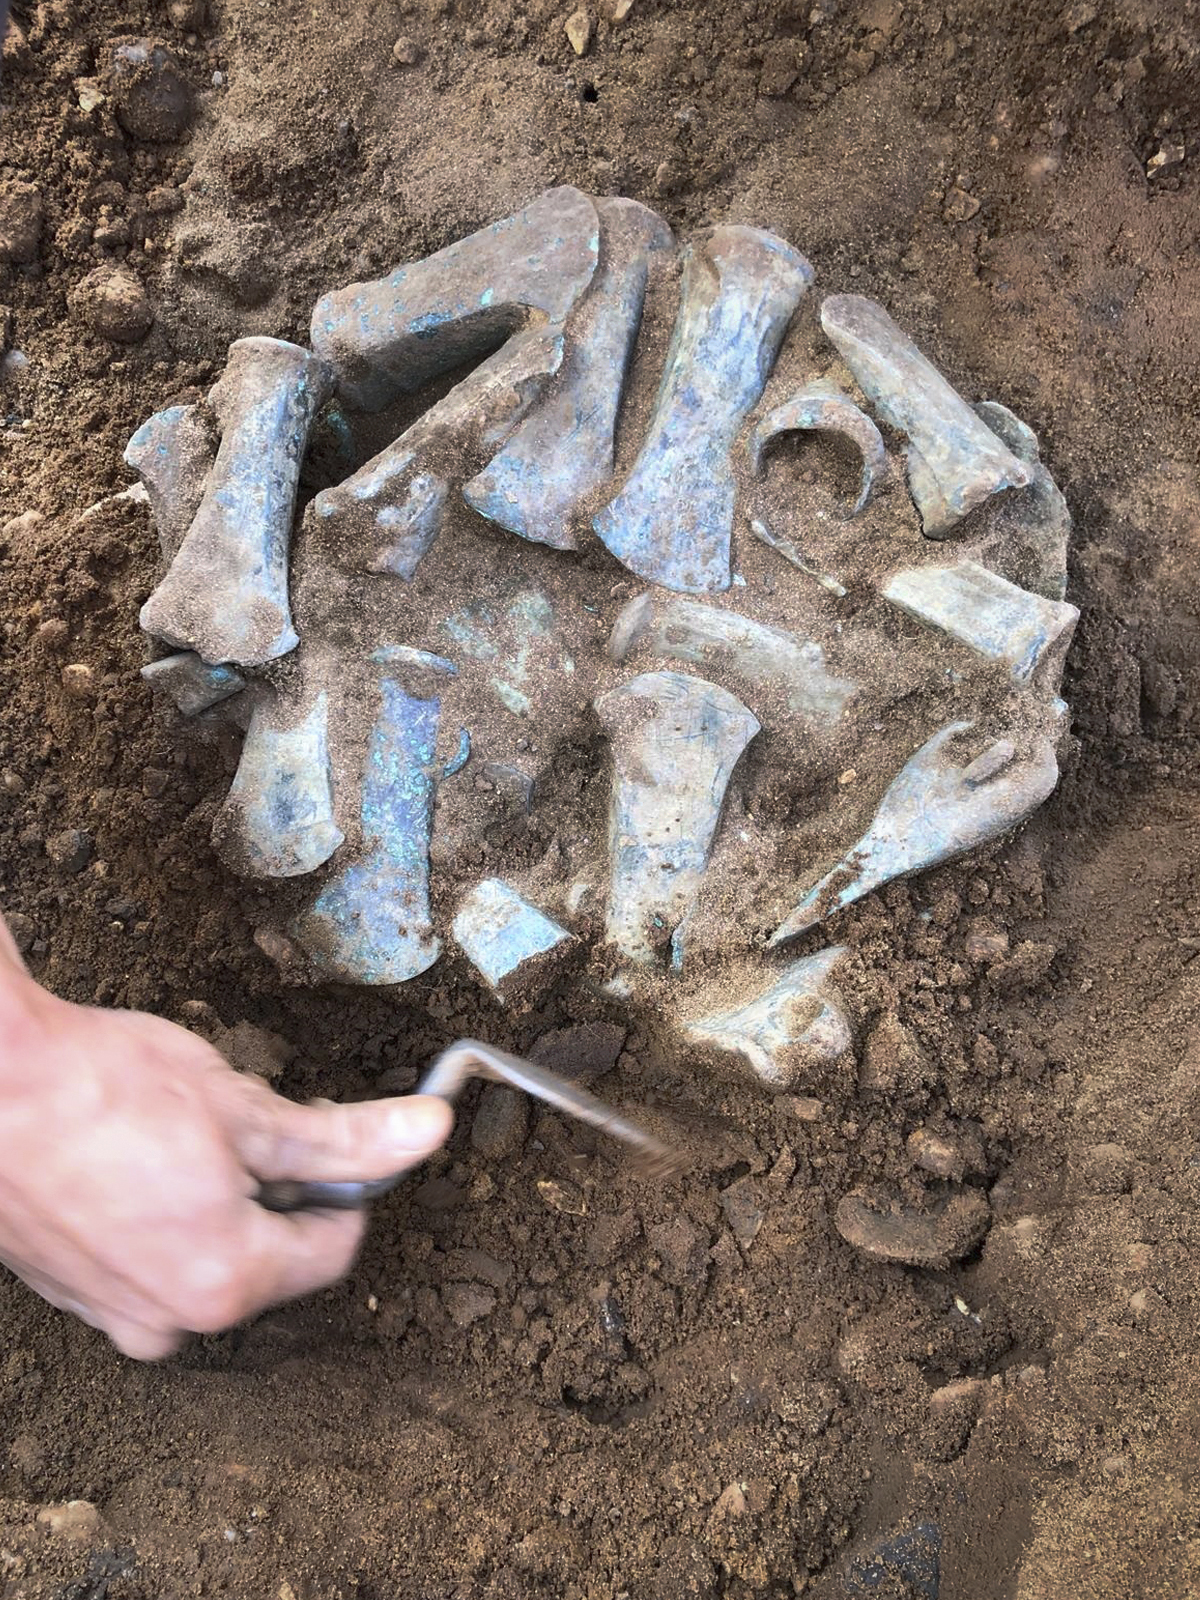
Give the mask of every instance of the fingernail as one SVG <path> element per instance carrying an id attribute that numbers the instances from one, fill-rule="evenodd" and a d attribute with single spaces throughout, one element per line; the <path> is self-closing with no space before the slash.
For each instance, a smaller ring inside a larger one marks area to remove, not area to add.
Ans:
<path id="1" fill-rule="evenodd" d="M 398 1149 L 406 1151 L 427 1151 L 438 1147 L 445 1141 L 453 1123 L 453 1114 L 449 1104 L 438 1096 L 416 1095 L 395 1100 L 387 1111 L 384 1125 L 386 1136 Z"/>

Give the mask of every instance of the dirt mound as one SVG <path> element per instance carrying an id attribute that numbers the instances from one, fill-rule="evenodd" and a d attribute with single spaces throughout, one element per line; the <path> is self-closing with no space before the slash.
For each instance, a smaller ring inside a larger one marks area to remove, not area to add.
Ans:
<path id="1" fill-rule="evenodd" d="M 687 1179 L 655 1187 L 555 1116 L 487 1109 L 478 1140 L 468 1100 L 449 1151 L 378 1209 L 366 1254 L 346 1285 L 143 1370 L 6 1281 L 0 1287 L 0 1594 L 116 1600 L 224 1593 L 289 1600 L 761 1595 L 1178 1596 L 1200 1585 L 1195 1508 L 1199 1015 L 1197 837 L 1196 367 L 1200 272 L 1194 248 L 1197 25 L 1192 6 L 761 2 L 719 6 L 602 0 L 578 56 L 561 7 L 437 0 L 355 5 L 345 17 L 298 5 L 18 3 L 4 62 L 0 211 L 0 893 L 37 976 L 66 996 L 282 1035 L 266 1052 L 287 1093 L 353 1096 L 409 1088 L 432 1051 L 464 1032 L 561 1052 L 564 1029 L 611 1025 L 606 1006 L 567 988 L 536 1016 L 480 1008 L 449 966 L 394 997 L 286 988 L 252 943 L 260 897 L 218 866 L 208 836 L 237 758 L 236 738 L 193 736 L 151 706 L 135 618 L 159 567 L 145 512 L 121 500 L 123 443 L 152 409 L 203 395 L 233 337 L 257 331 L 302 339 L 318 292 L 439 248 L 560 181 L 653 204 L 682 236 L 725 220 L 769 226 L 806 252 L 824 289 L 877 296 L 971 397 L 997 397 L 1033 424 L 1077 520 L 1070 596 L 1084 611 L 1067 678 L 1078 746 L 1057 795 L 1014 844 L 874 896 L 838 919 L 866 1024 L 858 1066 L 778 1101 L 702 1071 L 640 1028 L 597 1056 L 597 1091 L 681 1139 L 694 1161 Z M 885 1193 L 916 1213 L 939 1203 L 939 1162 L 988 1197 L 993 1223 L 981 1247 L 948 1267 L 913 1268 L 854 1249 L 835 1224 L 847 1195 Z"/>

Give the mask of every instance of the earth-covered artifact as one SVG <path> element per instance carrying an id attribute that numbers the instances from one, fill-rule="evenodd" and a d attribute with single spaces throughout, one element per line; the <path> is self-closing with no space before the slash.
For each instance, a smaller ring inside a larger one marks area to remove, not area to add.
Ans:
<path id="1" fill-rule="evenodd" d="M 167 567 L 141 621 L 171 652 L 145 669 L 188 717 L 234 718 L 245 732 L 240 766 L 214 830 L 219 852 L 237 873 L 281 883 L 279 926 L 261 941 L 315 981 L 405 985 L 455 948 L 482 989 L 504 1004 L 534 1001 L 568 971 L 622 1001 L 654 1006 L 695 1046 L 726 1052 L 772 1089 L 793 1087 L 853 1039 L 836 978 L 842 950 L 819 932 L 843 905 L 1013 830 L 1053 791 L 1068 715 L 1058 687 L 1077 612 L 1064 600 L 1069 515 L 1028 427 L 997 401 L 969 405 L 877 303 L 849 294 L 811 304 L 813 269 L 791 244 L 757 228 L 726 225 L 683 247 L 647 207 L 562 188 L 426 260 L 325 296 L 314 310 L 310 349 L 264 338 L 239 340 L 207 401 L 151 417 L 126 451 L 149 493 Z M 419 413 L 411 397 L 441 378 L 442 397 Z"/>

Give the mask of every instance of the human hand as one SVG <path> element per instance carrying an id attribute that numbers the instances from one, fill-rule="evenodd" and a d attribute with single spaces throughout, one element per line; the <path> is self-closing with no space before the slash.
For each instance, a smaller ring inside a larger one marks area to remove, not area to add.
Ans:
<path id="1" fill-rule="evenodd" d="M 345 1106 L 301 1106 L 275 1095 L 262 1081 L 235 1073 L 211 1047 L 184 1029 L 150 1015 L 73 1006 L 46 993 L 28 976 L 0 918 L 0 1260 L 44 1298 L 106 1332 L 120 1350 L 136 1359 L 162 1359 L 190 1332 L 216 1333 L 275 1302 L 308 1293 L 344 1275 L 355 1257 L 365 1222 L 361 1213 L 270 1214 L 252 1198 L 262 1179 L 371 1180 L 413 1167 L 445 1141 L 453 1118 L 446 1102 L 428 1095 Z"/>

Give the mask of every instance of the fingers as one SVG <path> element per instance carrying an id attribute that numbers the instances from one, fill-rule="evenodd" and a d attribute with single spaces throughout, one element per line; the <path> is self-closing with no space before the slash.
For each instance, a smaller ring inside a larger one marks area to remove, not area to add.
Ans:
<path id="1" fill-rule="evenodd" d="M 338 1280 L 349 1270 L 361 1242 L 366 1220 L 364 1213 L 300 1213 L 286 1217 L 268 1212 L 252 1202 L 243 1206 L 238 1234 L 218 1257 L 190 1262 L 173 1309 L 180 1326 L 197 1333 L 216 1333 L 277 1302 L 307 1294 Z"/>
<path id="2" fill-rule="evenodd" d="M 120 1353 L 131 1359 L 141 1361 L 160 1361 L 171 1355 L 178 1349 L 183 1337 L 181 1331 L 156 1328 L 118 1318 L 110 1318 L 98 1323 Z"/>
<path id="3" fill-rule="evenodd" d="M 35 1271 L 22 1268 L 19 1274 L 28 1287 L 57 1309 L 78 1318 L 86 1324 L 106 1334 L 120 1353 L 132 1359 L 144 1361 L 160 1361 L 175 1352 L 182 1341 L 184 1331 L 161 1323 L 149 1324 L 107 1307 L 83 1302 L 55 1280 Z"/>
<path id="4" fill-rule="evenodd" d="M 257 1235 L 249 1249 L 260 1251 L 264 1261 L 263 1298 L 255 1308 L 305 1295 L 340 1280 L 350 1270 L 361 1244 L 366 1225 L 366 1215 L 362 1212 L 299 1213 L 287 1216 L 269 1213 L 256 1206 L 256 1218 L 252 1231 Z"/>
<path id="5" fill-rule="evenodd" d="M 414 1167 L 444 1142 L 452 1126 L 453 1114 L 447 1102 L 432 1096 L 415 1096 L 346 1105 L 302 1106 L 273 1094 L 262 1084 L 231 1074 L 221 1087 L 227 1098 L 226 1125 L 240 1159 L 259 1180 L 287 1178 L 314 1181 L 369 1181 Z"/>
<path id="6" fill-rule="evenodd" d="M 50 1304 L 105 1333 L 120 1352 L 134 1360 L 160 1361 L 178 1349 L 186 1333 L 215 1334 L 278 1302 L 309 1294 L 342 1278 L 351 1267 L 362 1240 L 367 1217 L 362 1213 L 302 1213 L 287 1217 L 269 1213 L 253 1202 L 241 1203 L 237 1231 L 221 1240 L 221 1248 L 209 1256 L 201 1253 L 182 1264 L 170 1292 L 138 1302 L 122 1297 L 115 1305 L 106 1297 L 85 1300 L 43 1272 L 10 1262 L 26 1284 Z"/>

